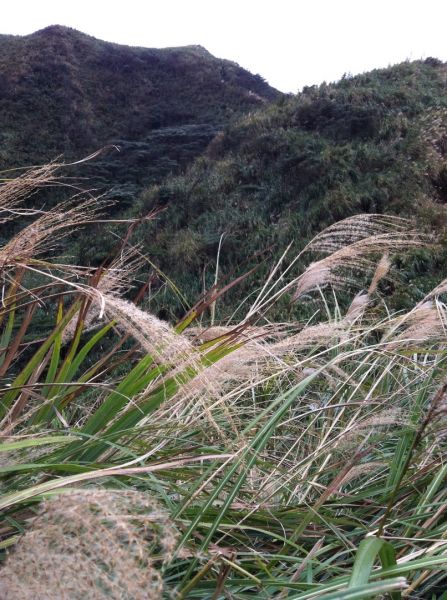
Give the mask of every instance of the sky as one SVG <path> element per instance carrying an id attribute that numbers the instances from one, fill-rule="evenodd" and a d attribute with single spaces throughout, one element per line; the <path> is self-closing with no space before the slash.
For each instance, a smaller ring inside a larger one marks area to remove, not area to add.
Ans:
<path id="1" fill-rule="evenodd" d="M 433 56 L 447 62 L 447 0 L 171 0 L 13 0 L 1 14 L 0 33 L 25 35 L 52 24 L 66 25 L 107 41 L 145 47 L 162 47 L 200 44 L 217 57 L 233 60 L 252 72 L 259 74 L 280 91 L 296 93 L 304 86 L 339 80 L 345 74 L 355 74 L 403 61 Z"/>

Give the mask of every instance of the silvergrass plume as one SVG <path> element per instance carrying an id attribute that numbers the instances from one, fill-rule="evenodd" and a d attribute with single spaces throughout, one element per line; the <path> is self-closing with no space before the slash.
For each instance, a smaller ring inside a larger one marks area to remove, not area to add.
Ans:
<path id="1" fill-rule="evenodd" d="M 1 572 L 0 597 L 10 600 L 34 600 L 40 598 L 48 600 L 121 600 L 125 598 L 136 600 L 148 600 L 160 598 L 163 592 L 163 583 L 156 565 L 168 561 L 175 548 L 177 534 L 167 515 L 150 495 L 144 492 L 100 489 L 85 489 L 62 494 L 51 500 L 46 500 L 41 504 L 37 515 L 9 555 Z"/>

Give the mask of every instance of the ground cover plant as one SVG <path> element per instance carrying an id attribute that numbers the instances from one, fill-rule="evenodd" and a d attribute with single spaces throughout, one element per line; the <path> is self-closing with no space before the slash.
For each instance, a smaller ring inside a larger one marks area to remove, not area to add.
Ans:
<path id="1" fill-rule="evenodd" d="M 218 280 L 176 324 L 165 323 L 147 310 L 151 288 L 146 259 L 130 243 L 135 221 L 121 237 L 115 255 L 93 270 L 57 258 L 57 241 L 83 225 L 99 219 L 99 199 L 80 195 L 45 212 L 23 208 L 27 197 L 41 187 L 62 184 L 60 165 L 52 164 L 4 181 L 0 189 L 0 224 L 15 220 L 26 224 L 0 248 L 2 286 L 0 356 L 0 492 L 2 560 L 0 598 L 276 598 L 280 599 L 445 598 L 447 553 L 445 430 L 447 405 L 445 280 L 420 298 L 409 311 L 391 312 L 381 291 L 386 280 L 395 279 L 393 256 L 435 244 L 401 218 L 373 214 L 353 216 L 327 228 L 303 248 L 288 248 L 260 284 L 253 272 L 221 285 Z M 252 277 L 253 291 L 225 322 L 212 322 L 216 304 L 228 288 Z M 271 321 L 268 313 L 279 301 L 307 305 L 307 321 Z M 346 306 L 337 299 L 352 294 Z"/>

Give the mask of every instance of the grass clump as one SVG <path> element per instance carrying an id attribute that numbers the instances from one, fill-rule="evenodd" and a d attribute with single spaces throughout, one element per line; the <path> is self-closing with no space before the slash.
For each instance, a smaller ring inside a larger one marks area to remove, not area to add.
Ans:
<path id="1" fill-rule="evenodd" d="M 446 480 L 445 451 L 446 377 L 445 280 L 420 299 L 410 311 L 391 314 L 380 291 L 386 279 L 393 277 L 393 254 L 430 243 L 402 219 L 373 215 L 352 216 L 319 234 L 292 259 L 286 251 L 262 284 L 230 321 L 212 325 L 208 317 L 228 286 L 217 283 L 173 326 L 147 311 L 149 285 L 142 279 L 138 249 L 129 249 L 127 234 L 115 258 L 97 269 L 86 269 L 52 261 L 35 252 L 75 223 L 56 218 L 53 210 L 37 218 L 54 224 L 54 236 L 35 225 L 38 241 L 20 232 L 1 249 L 9 257 L 2 267 L 3 292 L 0 352 L 2 375 L 0 413 L 1 549 L 5 555 L 2 584 L 10 598 L 108 597 L 245 598 L 333 599 L 422 597 L 442 600 L 446 581 Z M 270 321 L 269 312 L 280 301 L 312 304 L 314 314 L 308 321 Z M 85 214 L 77 206 L 76 225 L 95 220 L 88 201 Z M 0 187 L 0 198 L 12 198 L 8 186 L 20 186 L 20 179 Z M 336 293 L 354 294 L 351 303 L 338 303 Z M 15 216 L 6 202 L 0 215 Z M 140 288 L 135 288 L 135 271 L 139 272 Z M 80 572 L 86 588 L 77 585 Z M 43 312 L 38 332 L 34 325 Z"/>

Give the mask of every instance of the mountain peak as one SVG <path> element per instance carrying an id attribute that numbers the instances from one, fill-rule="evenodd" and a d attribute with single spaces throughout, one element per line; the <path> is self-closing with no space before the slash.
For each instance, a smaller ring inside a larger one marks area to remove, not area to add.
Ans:
<path id="1" fill-rule="evenodd" d="M 160 49 L 129 46 L 103 41 L 65 25 L 53 24 L 26 36 L 0 35 L 0 162 L 3 167 L 39 163 L 62 154 L 69 160 L 86 155 L 99 148 L 112 144 L 131 149 L 138 165 L 134 179 L 141 185 L 154 161 L 153 148 L 159 143 L 159 155 L 164 161 L 163 171 L 175 172 L 191 158 L 204 150 L 210 139 L 230 121 L 282 95 L 263 80 L 232 62 L 216 58 L 200 45 Z M 129 171 L 126 165 L 126 151 L 120 154 L 122 169 Z M 159 132 L 157 139 L 153 136 L 154 129 Z"/>
<path id="2" fill-rule="evenodd" d="M 66 26 L 58 24 L 53 24 L 46 27 L 36 31 L 24 37 L 32 37 L 53 36 L 57 36 L 73 34 L 78 35 L 86 35 L 73 28 Z"/>

